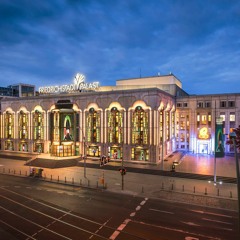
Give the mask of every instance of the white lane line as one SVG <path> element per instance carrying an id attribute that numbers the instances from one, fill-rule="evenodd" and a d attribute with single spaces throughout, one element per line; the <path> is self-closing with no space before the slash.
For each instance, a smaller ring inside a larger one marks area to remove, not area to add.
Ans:
<path id="1" fill-rule="evenodd" d="M 10 225 L 7 223 L 1 220 L 0 221 L 0 222 L 4 224 L 18 232 L 31 239 L 36 240 L 36 238 L 34 238 L 31 236 L 27 234 L 16 228 L 11 225 Z"/>
<path id="2" fill-rule="evenodd" d="M 225 217 L 230 218 L 234 218 L 232 216 L 228 215 L 215 213 L 211 212 L 207 212 L 198 210 L 190 210 L 190 211 L 202 214 L 206 214 L 211 215 Z"/>
<path id="3" fill-rule="evenodd" d="M 110 218 L 100 226 L 95 232 L 96 235 L 105 225 L 106 227 L 106 224 L 112 219 Z M 95 236 L 93 235 L 92 235 L 88 238 L 90 239 Z"/>
<path id="4" fill-rule="evenodd" d="M 185 233 L 187 235 L 193 235 L 199 237 L 199 239 L 203 239 L 207 240 L 205 239 L 217 240 L 221 240 L 221 239 L 216 237 L 210 236 L 205 235 L 201 233 L 198 234 L 193 232 L 187 231 L 185 231 L 182 229 L 173 228 L 164 226 L 158 225 L 142 222 L 137 221 L 133 220 L 130 220 L 135 223 L 140 224 L 147 226 L 155 227 L 157 229 L 162 229 L 173 232 L 180 233 L 180 234 Z M 194 223 L 188 223 L 192 225 Z"/>
<path id="5" fill-rule="evenodd" d="M 201 226 L 201 225 L 191 222 L 187 222 L 181 221 L 182 223 L 192 226 Z"/>
<path id="6" fill-rule="evenodd" d="M 94 234 L 90 231 L 77 226 L 61 220 L 51 216 L 51 215 L 46 214 L 33 208 L 27 206 L 2 195 L 0 195 L 0 197 L 7 199 L 10 201 L 23 207 L 29 209 L 34 212 L 38 213 L 44 216 L 57 221 L 66 225 L 90 234 Z M 39 225 L 39 226 L 44 228 L 45 229 L 44 227 L 31 221 L 27 219 L 26 220 L 34 224 Z M 60 212 L 64 212 L 71 216 L 76 216 L 72 214 L 64 211 L 62 211 Z M 96 237 L 102 237 L 102 239 L 107 239 L 105 238 L 94 233 Z M 21 216 L 11 212 L 13 214 L 18 216 L 21 217 Z M 61 235 L 57 233 L 56 233 L 57 232 L 51 231 L 53 232 L 56 234 Z M 95 221 L 87 220 L 90 222 L 94 222 Z M 0 208 L 4 208 L 2 207 L 0 206 Z M 60 210 L 61 209 L 57 210 L 60 211 Z M 10 212 L 11 211 L 7 210 L 8 211 Z M 81 218 L 80 216 L 79 218 Z M 97 224 L 99 224 L 98 222 Z"/>
<path id="7" fill-rule="evenodd" d="M 11 213 L 13 215 L 25 220 L 26 221 L 34 225 L 39 227 L 40 228 L 50 232 L 54 234 L 59 236 L 60 237 L 71 240 L 71 238 L 68 238 L 68 237 L 58 233 L 43 226 L 26 218 L 15 213 L 5 208 L 0 206 L 0 208 L 6 211 L 7 212 Z M 36 233 L 32 235 L 32 236 L 36 235 Z"/>
<path id="8" fill-rule="evenodd" d="M 175 214 L 172 212 L 166 211 L 155 209 L 150 208 L 149 210 L 152 211 L 154 211 L 168 214 Z"/>
<path id="9" fill-rule="evenodd" d="M 211 219 L 206 218 L 202 218 L 202 220 L 214 222 L 226 224 L 230 225 L 234 225 L 231 223 L 222 221 Z"/>

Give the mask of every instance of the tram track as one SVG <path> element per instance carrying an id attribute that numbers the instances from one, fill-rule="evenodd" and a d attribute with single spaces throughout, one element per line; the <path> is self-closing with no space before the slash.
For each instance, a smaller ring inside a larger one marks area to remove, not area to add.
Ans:
<path id="1" fill-rule="evenodd" d="M 116 229 L 116 228 L 107 225 L 107 222 L 103 223 L 92 220 L 78 215 L 69 211 L 67 211 L 56 206 L 52 206 L 46 203 L 39 201 L 36 199 L 28 197 L 14 191 L 1 187 L 0 201 L 1 219 L 0 223 L 7 228 L 21 236 L 19 239 L 43 239 L 94 239 L 103 240 L 108 239 Z M 144 238 L 134 235 L 125 231 L 121 231 L 121 234 L 125 235 L 129 239 L 143 240 Z M 82 235 L 82 238 L 78 237 Z"/>

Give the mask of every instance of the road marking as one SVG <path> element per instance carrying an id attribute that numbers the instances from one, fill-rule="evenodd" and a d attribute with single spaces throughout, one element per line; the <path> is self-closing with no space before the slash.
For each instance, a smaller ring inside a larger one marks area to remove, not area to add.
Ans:
<path id="1" fill-rule="evenodd" d="M 141 206 L 137 206 L 136 209 L 136 211 L 139 211 L 141 208 Z"/>
<path id="2" fill-rule="evenodd" d="M 202 226 L 197 224 L 196 223 L 190 222 L 185 222 L 181 221 L 182 223 L 192 226 Z"/>
<path id="3" fill-rule="evenodd" d="M 137 223 L 144 225 L 153 227 L 166 230 L 168 231 L 172 231 L 177 232 L 183 234 L 181 233 L 185 233 L 187 235 L 191 235 L 189 234 L 199 237 L 199 239 L 206 239 L 217 240 L 221 240 L 221 239 L 216 237 L 210 236 L 205 235 L 200 233 L 198 234 L 188 231 L 185 231 L 181 229 L 173 228 L 168 227 L 159 225 L 151 224 L 143 222 L 135 221 L 136 220 L 131 220 L 132 222 Z"/>
<path id="4" fill-rule="evenodd" d="M 109 239 L 111 240 L 115 240 L 116 238 L 120 233 L 120 231 L 121 231 L 125 228 L 128 223 L 128 222 L 132 221 L 129 219 L 125 219 L 124 221 L 117 229 L 110 237 Z"/>
<path id="5" fill-rule="evenodd" d="M 148 210 L 153 211 L 169 214 L 175 214 L 172 212 L 170 212 L 156 209 L 151 209 L 151 208 Z"/>
<path id="6" fill-rule="evenodd" d="M 207 212 L 199 210 L 190 210 L 190 211 L 198 213 L 211 215 L 225 217 L 230 218 L 234 218 L 232 216 L 221 214 L 211 212 Z"/>
<path id="7" fill-rule="evenodd" d="M 31 236 L 27 234 L 16 228 L 11 225 L 10 225 L 7 223 L 1 220 L 0 221 L 0 222 L 4 224 L 18 232 L 19 232 L 27 237 L 31 239 L 36 240 L 36 238 L 34 238 Z"/>
<path id="8" fill-rule="evenodd" d="M 221 221 L 212 219 L 204 218 L 201 219 L 204 220 L 214 222 L 221 223 L 225 224 L 232 225 L 232 223 L 226 222 Z"/>
<path id="9" fill-rule="evenodd" d="M 136 213 L 137 212 L 134 212 L 130 214 L 130 217 L 134 217 Z"/>
<path id="10" fill-rule="evenodd" d="M 111 219 L 110 217 L 106 222 L 101 225 L 95 232 L 96 235 L 105 225 L 106 227 L 106 225 Z M 93 235 L 92 235 L 88 238 L 90 239 L 95 236 Z"/>

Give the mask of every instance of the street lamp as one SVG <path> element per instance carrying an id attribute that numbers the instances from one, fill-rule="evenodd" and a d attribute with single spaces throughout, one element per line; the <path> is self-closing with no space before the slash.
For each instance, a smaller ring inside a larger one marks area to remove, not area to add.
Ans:
<path id="1" fill-rule="evenodd" d="M 237 150 L 236 143 L 236 134 L 235 132 L 231 132 L 229 135 L 229 137 L 232 142 L 234 146 L 235 157 L 236 163 L 236 172 L 237 182 L 237 186 L 238 202 L 238 230 L 240 233 L 240 187 L 239 183 L 240 185 L 239 172 L 239 166 Z"/>

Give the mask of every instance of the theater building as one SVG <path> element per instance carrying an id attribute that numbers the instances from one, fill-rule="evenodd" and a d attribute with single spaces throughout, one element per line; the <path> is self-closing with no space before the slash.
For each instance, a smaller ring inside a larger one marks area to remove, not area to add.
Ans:
<path id="1" fill-rule="evenodd" d="M 123 159 L 127 161 L 158 163 L 176 150 L 192 151 L 196 153 L 209 154 L 214 153 L 214 141 L 215 121 L 216 117 L 222 117 L 224 124 L 224 134 L 228 133 L 230 129 L 238 126 L 240 117 L 240 94 L 189 96 L 182 88 L 181 81 L 172 74 L 145 78 L 127 79 L 116 81 L 116 86 L 102 86 L 97 82 L 86 82 L 85 75 L 77 74 L 72 83 L 66 85 L 41 87 L 37 96 L 19 97 L 6 97 L 1 99 L 1 126 L 0 130 L 1 138 L 1 151 L 28 152 L 41 154 L 43 153 L 63 158 L 77 156 L 99 157 L 103 155 L 108 156 L 113 159 Z M 226 152 L 231 152 L 230 147 L 224 145 Z"/>

